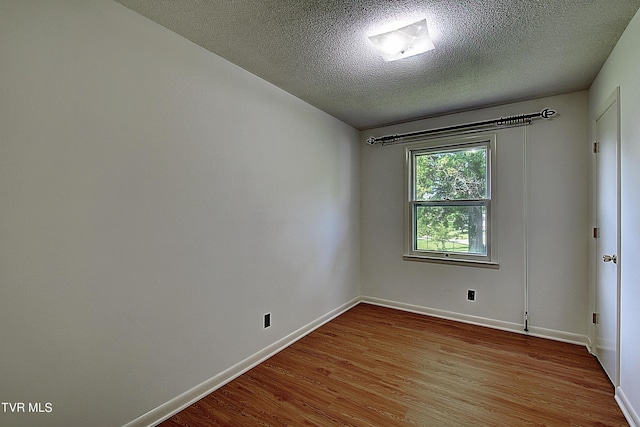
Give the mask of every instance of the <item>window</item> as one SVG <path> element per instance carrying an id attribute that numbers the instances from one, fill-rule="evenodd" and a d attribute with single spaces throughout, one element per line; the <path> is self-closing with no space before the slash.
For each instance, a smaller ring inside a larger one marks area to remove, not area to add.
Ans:
<path id="1" fill-rule="evenodd" d="M 475 263 L 498 267 L 491 255 L 495 250 L 492 237 L 494 230 L 492 222 L 492 166 L 495 149 L 495 135 L 484 135 L 437 142 L 433 141 L 410 146 L 406 149 L 407 161 L 408 202 L 406 208 L 406 224 L 407 246 L 405 258 L 448 263 Z"/>

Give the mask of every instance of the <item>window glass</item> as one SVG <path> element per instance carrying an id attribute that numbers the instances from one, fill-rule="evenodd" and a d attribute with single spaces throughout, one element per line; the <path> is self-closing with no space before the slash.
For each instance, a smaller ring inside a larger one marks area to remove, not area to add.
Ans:
<path id="1" fill-rule="evenodd" d="M 420 154 L 415 156 L 415 173 L 416 177 L 415 190 L 415 200 L 446 200 L 477 199 L 486 197 L 487 171 L 487 147 L 478 147 L 468 149 Z"/>
<path id="2" fill-rule="evenodd" d="M 407 148 L 407 176 L 409 200 L 407 210 L 406 231 L 408 239 L 407 251 L 409 256 L 430 259 L 444 259 L 448 261 L 475 261 L 485 263 L 493 261 L 492 252 L 491 189 L 492 154 L 495 146 L 495 135 L 486 135 L 429 143 L 415 144 Z"/>
<path id="3" fill-rule="evenodd" d="M 417 205 L 414 217 L 416 222 L 415 227 L 416 233 L 415 250 L 478 254 L 486 256 L 486 232 L 487 228 L 486 219 L 486 207 L 482 205 L 472 206 L 425 206 Z"/>

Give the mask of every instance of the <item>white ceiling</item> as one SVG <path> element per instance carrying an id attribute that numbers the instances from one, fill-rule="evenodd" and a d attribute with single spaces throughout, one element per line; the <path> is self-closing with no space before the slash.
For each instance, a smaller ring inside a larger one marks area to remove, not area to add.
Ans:
<path id="1" fill-rule="evenodd" d="M 579 90 L 588 88 L 625 28 L 640 6 L 639 0 L 263 0 L 115 0 L 120 3 L 351 125 L 363 129 L 447 113 Z M 426 18 L 436 50 L 395 62 L 384 62 L 372 47 L 367 36 L 390 29 L 395 22 L 405 25 Z"/>

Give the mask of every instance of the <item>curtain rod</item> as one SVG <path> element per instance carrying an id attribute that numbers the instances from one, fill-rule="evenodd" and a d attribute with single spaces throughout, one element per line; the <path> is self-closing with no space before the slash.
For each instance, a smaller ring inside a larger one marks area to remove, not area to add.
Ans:
<path id="1" fill-rule="evenodd" d="M 531 124 L 532 120 L 540 118 L 549 119 L 556 115 L 556 111 L 546 108 L 540 112 L 503 117 L 495 119 L 451 126 L 399 134 L 388 135 L 379 137 L 371 137 L 366 141 L 368 145 L 373 145 L 377 143 L 384 145 L 399 143 L 404 140 L 428 136 L 440 136 L 455 133 L 464 133 L 484 130 L 522 126 Z"/>

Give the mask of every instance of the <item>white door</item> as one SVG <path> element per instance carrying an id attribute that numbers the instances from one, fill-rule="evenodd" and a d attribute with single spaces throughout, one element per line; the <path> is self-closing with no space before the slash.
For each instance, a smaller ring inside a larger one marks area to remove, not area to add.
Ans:
<path id="1" fill-rule="evenodd" d="M 616 90 L 603 106 L 600 114 L 596 119 L 596 139 L 597 143 L 596 166 L 596 188 L 598 237 L 596 241 L 596 304 L 595 353 L 614 386 L 619 385 L 618 371 L 619 357 L 619 269 L 620 265 L 619 244 L 619 89 Z"/>

